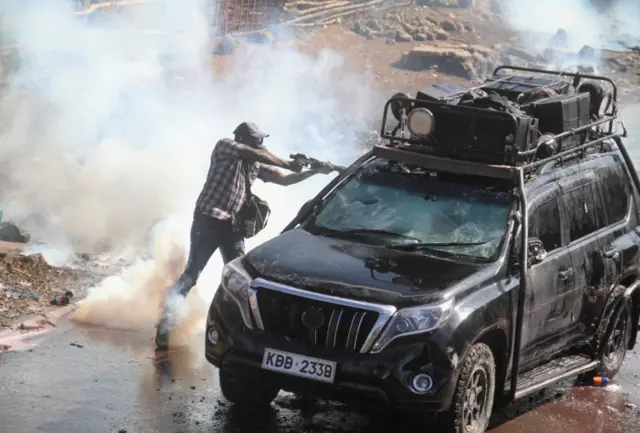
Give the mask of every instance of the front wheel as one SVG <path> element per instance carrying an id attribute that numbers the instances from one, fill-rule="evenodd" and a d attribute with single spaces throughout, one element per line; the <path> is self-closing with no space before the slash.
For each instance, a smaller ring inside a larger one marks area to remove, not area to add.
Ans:
<path id="1" fill-rule="evenodd" d="M 226 373 L 223 369 L 219 369 L 219 379 L 220 389 L 223 395 L 227 400 L 235 405 L 254 409 L 265 408 L 273 401 L 279 392 L 278 388 L 270 384 L 251 379 L 247 377 Z"/>
<path id="2" fill-rule="evenodd" d="M 462 365 L 451 408 L 447 415 L 446 425 L 447 431 L 454 433 L 485 433 L 488 426 L 493 407 L 496 378 L 494 357 L 490 348 L 485 343 L 477 343 L 471 348 Z"/>
<path id="3" fill-rule="evenodd" d="M 613 315 L 603 341 L 601 360 L 601 365 L 594 371 L 594 375 L 605 376 L 610 380 L 617 375 L 621 368 L 625 358 L 631 335 L 632 327 L 632 313 L 630 303 L 625 299 Z"/>

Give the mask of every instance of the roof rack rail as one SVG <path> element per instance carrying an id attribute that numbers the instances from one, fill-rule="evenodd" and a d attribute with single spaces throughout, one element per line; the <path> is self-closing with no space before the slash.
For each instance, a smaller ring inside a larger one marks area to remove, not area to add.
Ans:
<path id="1" fill-rule="evenodd" d="M 594 117 L 590 100 L 590 93 L 576 89 L 576 94 L 568 95 L 547 96 L 524 105 L 495 94 L 464 94 L 457 103 L 451 101 L 450 95 L 440 100 L 434 100 L 427 95 L 422 99 L 412 99 L 408 95 L 396 94 L 385 103 L 380 137 L 388 142 L 384 145 L 423 156 L 419 160 L 424 162 L 427 156 L 431 157 L 430 167 L 434 162 L 462 174 L 475 174 L 506 179 L 514 176 L 513 168 L 522 168 L 526 177 L 539 167 L 555 160 L 563 160 L 570 156 L 586 154 L 588 150 L 603 145 L 620 134 L 613 131 L 618 114 L 615 102 Z M 574 88 L 579 82 L 579 77 L 605 81 L 611 84 L 614 90 L 613 100 L 617 99 L 617 87 L 610 78 L 594 75 L 508 66 L 499 66 L 495 71 L 511 69 L 527 72 L 574 77 Z M 389 110 L 397 122 L 392 129 L 388 129 Z M 546 130 L 540 131 L 538 127 L 541 119 L 545 122 L 543 126 Z M 492 169 L 480 169 L 480 165 L 490 166 Z"/>
<path id="2" fill-rule="evenodd" d="M 579 79 L 588 79 L 598 81 L 603 81 L 609 83 L 612 87 L 613 92 L 612 95 L 614 103 L 617 102 L 618 89 L 617 86 L 613 80 L 607 77 L 598 75 L 586 74 L 578 72 L 569 72 L 554 70 L 549 70 L 517 66 L 502 65 L 495 68 L 493 72 L 493 76 L 498 75 L 499 71 L 508 70 L 517 71 L 548 75 L 553 75 L 563 77 L 569 77 L 574 79 L 574 86 L 576 86 Z"/>

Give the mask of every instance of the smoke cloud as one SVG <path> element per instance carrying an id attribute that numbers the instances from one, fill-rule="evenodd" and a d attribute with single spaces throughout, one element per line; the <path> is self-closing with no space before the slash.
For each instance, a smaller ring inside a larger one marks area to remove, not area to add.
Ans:
<path id="1" fill-rule="evenodd" d="M 105 21 L 96 18 L 100 10 L 84 18 L 74 13 L 73 5 L 65 0 L 27 1 L 11 0 L 0 5 L 1 22 L 12 23 L 3 38 L 19 44 L 21 63 L 0 103 L 0 161 L 8 161 L 2 174 L 6 187 L 1 203 L 6 219 L 22 223 L 36 241 L 79 252 L 110 252 L 111 256 L 135 258 L 151 249 L 154 257 L 144 262 L 141 258 L 127 273 L 103 282 L 92 290 L 77 318 L 87 323 L 125 327 L 129 316 L 131 327 L 139 328 L 155 320 L 161 298 L 182 269 L 194 203 L 205 177 L 214 142 L 230 135 L 237 124 L 245 120 L 254 121 L 271 135 L 266 144 L 280 156 L 301 152 L 337 163 L 347 164 L 360 153 L 352 139 L 354 130 L 364 130 L 380 108 L 370 77 L 345 70 L 342 56 L 328 48 L 313 56 L 299 52 L 289 38 L 272 46 L 243 44 L 231 57 L 221 59 L 225 73 L 215 74 L 212 68 L 210 14 L 198 0 L 171 0 L 123 7 L 124 13 L 111 15 Z M 247 244 L 248 249 L 274 235 L 292 218 L 299 207 L 329 181 L 330 176 L 319 175 L 289 188 L 257 183 L 254 191 L 269 202 L 273 210 L 269 228 Z M 217 253 L 202 276 L 198 293 L 207 301 L 215 294 L 222 262 Z M 120 314 L 98 313 L 105 304 L 119 305 L 117 299 L 131 306 Z"/>
<path id="2" fill-rule="evenodd" d="M 504 15 L 509 25 L 518 31 L 529 46 L 541 51 L 548 47 L 550 37 L 560 29 L 564 29 L 568 34 L 567 48 L 575 52 L 588 45 L 596 49 L 605 49 L 624 50 L 626 46 L 640 45 L 640 31 L 637 26 L 640 16 L 640 3 L 635 0 L 565 0 L 561 1 L 549 0 L 509 0 L 504 2 Z"/>

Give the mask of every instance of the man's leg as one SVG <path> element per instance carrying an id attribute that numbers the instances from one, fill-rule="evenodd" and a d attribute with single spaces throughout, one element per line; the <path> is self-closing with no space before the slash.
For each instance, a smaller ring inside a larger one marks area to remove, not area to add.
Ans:
<path id="1" fill-rule="evenodd" d="M 176 316 L 182 301 L 196 284 L 200 274 L 224 238 L 224 231 L 220 230 L 224 226 L 224 222 L 202 214 L 194 214 L 190 235 L 190 247 L 188 260 L 184 271 L 174 285 L 165 301 L 163 312 L 156 334 L 156 344 L 158 348 L 166 348 L 168 344 L 168 336 L 172 330 Z"/>
<path id="2" fill-rule="evenodd" d="M 227 230 L 220 243 L 220 251 L 225 264 L 245 254 L 245 248 L 244 235 L 240 228 L 232 228 L 230 221 Z"/>

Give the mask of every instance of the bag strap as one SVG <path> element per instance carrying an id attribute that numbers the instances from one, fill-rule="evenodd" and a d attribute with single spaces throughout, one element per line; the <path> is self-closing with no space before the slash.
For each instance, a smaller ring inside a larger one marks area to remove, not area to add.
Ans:
<path id="1" fill-rule="evenodd" d="M 250 168 L 249 163 L 247 163 L 244 159 L 243 162 L 243 166 L 245 177 L 245 187 L 246 201 L 249 201 L 253 195 L 251 189 L 250 172 Z"/>

